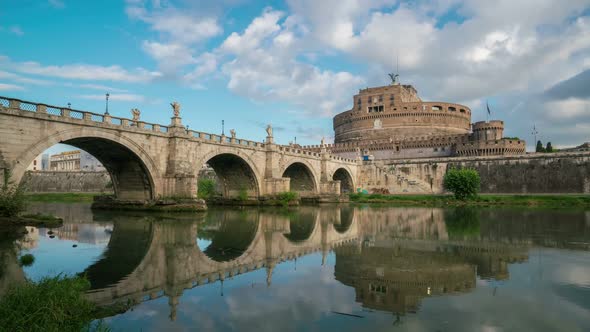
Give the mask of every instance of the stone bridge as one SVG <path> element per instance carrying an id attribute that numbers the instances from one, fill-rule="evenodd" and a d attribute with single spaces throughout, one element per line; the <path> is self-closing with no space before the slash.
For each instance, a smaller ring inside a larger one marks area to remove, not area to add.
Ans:
<path id="1" fill-rule="evenodd" d="M 12 180 L 19 183 L 26 169 L 36 156 L 55 144 L 62 143 L 74 146 L 88 152 L 97 158 L 110 173 L 117 198 L 124 201 L 151 201 L 171 196 L 196 197 L 198 173 L 206 163 L 213 168 L 221 183 L 221 190 L 224 197 L 229 198 L 247 193 L 248 197 L 254 199 L 289 191 L 298 192 L 301 197 L 333 196 L 352 191 L 357 186 L 360 161 L 342 158 L 328 153 L 325 149 L 320 152 L 307 151 L 274 143 L 272 129 L 267 129 L 268 136 L 264 143 L 231 137 L 188 130 L 182 123 L 180 116 L 180 106 L 175 103 L 171 124 L 167 126 L 143 122 L 137 117 L 129 119 L 8 98 L 0 96 L 0 170 L 11 170 Z"/>
<path id="2" fill-rule="evenodd" d="M 94 290 L 87 295 L 93 302 L 104 305 L 119 301 L 131 300 L 136 303 L 168 295 L 171 305 L 175 306 L 183 290 L 218 281 L 265 267 L 267 274 L 266 282 L 270 286 L 274 267 L 281 262 L 316 252 L 323 252 L 322 265 L 329 251 L 345 244 L 360 245 L 360 226 L 353 207 L 330 205 L 318 209 L 310 206 L 299 208 L 296 214 L 287 214 L 272 210 L 226 211 L 208 211 L 208 220 L 214 221 L 213 225 L 191 218 L 184 222 L 176 216 L 174 223 L 139 220 L 134 221 L 122 216 L 120 221 L 114 218 L 114 227 L 108 247 L 101 259 L 85 270 Z M 199 231 L 201 239 L 212 228 L 217 230 L 208 243 L 199 245 L 196 240 Z"/>

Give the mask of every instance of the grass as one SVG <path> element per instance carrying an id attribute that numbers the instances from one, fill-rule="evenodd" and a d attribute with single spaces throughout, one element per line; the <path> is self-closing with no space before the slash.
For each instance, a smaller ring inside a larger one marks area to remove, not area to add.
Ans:
<path id="1" fill-rule="evenodd" d="M 455 199 L 452 195 L 392 195 L 370 194 L 351 194 L 349 199 L 353 202 L 362 203 L 389 203 L 397 205 L 417 206 L 424 205 L 444 206 L 445 205 L 479 205 L 483 206 L 494 205 L 519 206 L 560 207 L 590 207 L 590 195 L 505 195 L 481 194 L 473 199 L 464 201 Z"/>
<path id="2" fill-rule="evenodd" d="M 92 324 L 97 309 L 95 305 L 84 297 L 84 292 L 90 288 L 90 284 L 87 279 L 80 277 L 70 277 L 59 275 L 58 276 L 45 278 L 37 282 L 28 282 L 12 287 L 0 301 L 0 327 L 6 331 L 72 331 L 107 330 L 102 324 Z"/>
<path id="3" fill-rule="evenodd" d="M 94 196 L 101 195 L 100 193 L 29 193 L 25 195 L 27 201 L 32 202 L 93 202 Z"/>

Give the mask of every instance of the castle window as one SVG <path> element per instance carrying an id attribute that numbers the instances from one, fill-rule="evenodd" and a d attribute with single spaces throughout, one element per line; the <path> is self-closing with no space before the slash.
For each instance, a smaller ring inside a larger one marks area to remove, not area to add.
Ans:
<path id="1" fill-rule="evenodd" d="M 438 152 L 438 148 L 434 148 L 434 152 Z"/>
<path id="2" fill-rule="evenodd" d="M 432 110 L 434 111 L 438 111 L 442 110 L 442 107 L 437 105 L 433 106 L 432 105 Z"/>
<path id="3" fill-rule="evenodd" d="M 379 102 L 383 102 L 383 95 L 380 95 L 378 99 Z"/>
<path id="4" fill-rule="evenodd" d="M 452 112 L 456 111 L 456 108 L 454 107 L 448 107 L 449 112 L 450 111 L 454 111 Z"/>
<path id="5" fill-rule="evenodd" d="M 372 98 L 370 95 L 368 98 L 368 102 L 369 104 L 372 103 Z"/>
<path id="6" fill-rule="evenodd" d="M 461 114 L 462 113 L 465 113 L 465 110 L 464 109 L 460 109 Z"/>
<path id="7" fill-rule="evenodd" d="M 393 102 L 395 98 L 393 94 L 391 94 L 390 97 L 390 101 L 392 101 Z"/>
<path id="8" fill-rule="evenodd" d="M 380 106 L 369 106 L 368 109 L 368 113 L 381 112 L 383 112 L 384 108 L 381 104 Z"/>

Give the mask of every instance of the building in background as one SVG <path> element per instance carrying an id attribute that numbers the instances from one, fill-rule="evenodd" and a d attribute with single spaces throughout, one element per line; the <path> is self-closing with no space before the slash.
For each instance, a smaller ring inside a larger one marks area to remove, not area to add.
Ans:
<path id="1" fill-rule="evenodd" d="M 43 170 L 42 165 L 42 155 L 38 155 L 31 163 L 27 168 L 27 171 L 39 171 Z"/>
<path id="2" fill-rule="evenodd" d="M 85 151 L 77 150 L 72 151 L 68 151 L 53 155 L 49 158 L 50 171 L 81 171 L 100 172 L 105 171 L 104 166 L 94 157 Z"/>
<path id="3" fill-rule="evenodd" d="M 387 160 L 400 159 L 469 156 L 518 155 L 525 154 L 525 141 L 517 138 L 503 137 L 504 122 L 499 120 L 482 121 L 471 123 L 471 110 L 466 106 L 460 104 L 443 102 L 426 102 L 421 99 L 413 86 L 400 84 L 392 74 L 392 81 L 391 85 L 361 89 L 353 98 L 353 105 L 351 109 L 335 116 L 333 120 L 335 135 L 334 143 L 302 147 L 319 153 L 323 149 L 340 156 L 353 159 L 362 155 L 363 159 Z"/>

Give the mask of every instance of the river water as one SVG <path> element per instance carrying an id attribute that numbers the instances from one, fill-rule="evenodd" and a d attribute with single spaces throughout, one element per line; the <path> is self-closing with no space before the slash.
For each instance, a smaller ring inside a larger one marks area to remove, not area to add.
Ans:
<path id="1" fill-rule="evenodd" d="M 104 319 L 114 331 L 254 330 L 259 331 L 392 331 L 590 331 L 590 211 L 577 210 L 374 207 L 345 205 L 305 206 L 289 209 L 213 208 L 204 214 L 161 215 L 157 214 L 91 211 L 88 204 L 51 204 L 33 204 L 32 212 L 52 213 L 65 219 L 64 226 L 49 234 L 48 230 L 29 228 L 29 235 L 15 243 L 1 246 L 0 292 L 13 282 L 27 278 L 37 280 L 47 275 L 85 273 L 93 286 L 87 297 L 101 305 L 122 301 L 132 301 L 137 304 L 128 312 Z M 33 266 L 21 268 L 17 263 L 18 255 L 32 253 L 37 258 Z"/>

